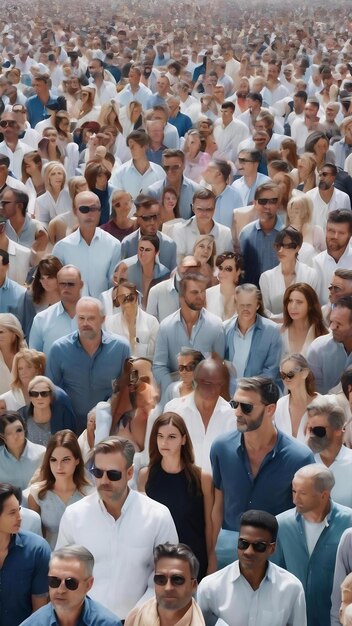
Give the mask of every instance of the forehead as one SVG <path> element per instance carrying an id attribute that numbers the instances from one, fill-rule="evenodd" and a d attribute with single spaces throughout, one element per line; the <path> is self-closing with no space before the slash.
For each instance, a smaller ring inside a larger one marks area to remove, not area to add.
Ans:
<path id="1" fill-rule="evenodd" d="M 269 530 L 262 528 L 258 528 L 253 526 L 245 525 L 240 525 L 240 536 L 254 542 L 261 541 L 270 542 L 272 538 Z"/>
<path id="2" fill-rule="evenodd" d="M 175 558 L 161 557 L 155 564 L 155 569 L 158 573 L 177 572 L 181 573 L 186 577 L 191 577 L 191 572 L 189 563 L 183 559 Z"/>
<path id="3" fill-rule="evenodd" d="M 0 518 L 5 512 L 5 514 L 10 512 L 11 510 L 15 509 L 19 509 L 19 503 L 15 495 L 12 495 L 6 499 L 3 506 L 3 510 L 1 514 L 0 513 Z"/>
<path id="4" fill-rule="evenodd" d="M 83 303 L 78 303 L 76 309 L 77 315 L 85 315 L 96 316 L 100 316 L 100 312 L 97 304 L 93 303 L 85 302 L 81 302 Z"/>
<path id="5" fill-rule="evenodd" d="M 240 291 L 236 294 L 236 298 L 237 302 L 242 304 L 244 303 L 248 303 L 253 304 L 253 303 L 257 304 L 258 300 L 256 293 L 252 292 Z"/>
<path id="6" fill-rule="evenodd" d="M 101 469 L 107 470 L 112 469 L 116 469 L 121 470 L 125 469 L 127 464 L 126 460 L 120 452 L 114 451 L 115 452 L 110 452 L 106 454 L 99 452 L 95 454 L 94 460 L 94 464 Z"/>
<path id="7" fill-rule="evenodd" d="M 71 577 L 83 577 L 84 573 L 84 564 L 77 559 L 73 558 L 68 558 L 62 559 L 54 556 L 50 561 L 49 570 L 49 575 L 58 575 L 66 578 Z"/>
<path id="8" fill-rule="evenodd" d="M 347 307 L 343 307 L 337 306 L 331 311 L 330 320 L 330 321 L 334 321 L 342 323 L 346 323 L 350 324 L 350 317 L 351 313 L 349 309 Z"/>
<path id="9" fill-rule="evenodd" d="M 235 393 L 234 395 L 234 399 L 238 401 L 244 402 L 248 402 L 256 405 L 260 403 L 261 399 L 260 395 L 257 391 L 238 388 Z"/>

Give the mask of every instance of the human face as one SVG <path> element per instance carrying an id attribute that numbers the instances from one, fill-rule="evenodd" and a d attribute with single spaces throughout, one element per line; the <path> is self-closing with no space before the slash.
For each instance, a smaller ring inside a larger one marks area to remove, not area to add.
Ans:
<path id="1" fill-rule="evenodd" d="M 184 444 L 185 446 L 186 438 L 184 434 L 183 437 L 177 427 L 172 424 L 167 424 L 169 425 L 160 426 L 158 430 L 157 437 L 157 443 L 158 449 L 162 457 L 175 457 L 180 458 L 181 454 L 181 449 Z"/>
<path id="2" fill-rule="evenodd" d="M 160 208 L 158 204 L 154 204 L 149 207 L 140 206 L 137 211 L 137 218 L 139 227 L 142 235 L 156 235 L 160 221 Z M 144 219 L 149 217 L 151 219 Z"/>
<path id="3" fill-rule="evenodd" d="M 218 265 L 218 277 L 219 283 L 223 285 L 226 284 L 237 284 L 240 276 L 241 270 L 236 268 L 235 259 L 225 259 L 219 267 Z"/>
<path id="4" fill-rule="evenodd" d="M 256 392 L 237 389 L 234 396 L 234 400 L 241 403 L 254 405 L 252 411 L 248 414 L 243 412 L 240 403 L 235 410 L 237 421 L 237 430 L 242 433 L 251 432 L 259 429 L 263 422 L 266 412 L 266 407 L 261 400 L 260 395 Z"/>
<path id="5" fill-rule="evenodd" d="M 233 112 L 231 108 L 221 108 L 221 115 L 223 124 L 226 126 L 232 121 L 233 117 Z"/>
<path id="6" fill-rule="evenodd" d="M 303 320 L 307 319 L 308 315 L 308 303 L 303 293 L 299 291 L 295 290 L 290 294 L 287 306 L 287 310 L 290 317 L 293 321 Z"/>
<path id="7" fill-rule="evenodd" d="M 126 466 L 126 461 L 122 454 L 118 452 L 114 452 L 106 454 L 100 453 L 95 455 L 94 467 L 104 470 L 116 470 L 120 471 L 122 475 L 120 480 L 116 481 L 109 480 L 107 473 L 104 471 L 103 478 L 95 478 L 96 487 L 103 502 L 107 504 L 115 505 L 126 497 L 128 492 L 128 481 L 132 478 L 133 472 L 133 466 L 127 469 Z"/>
<path id="8" fill-rule="evenodd" d="M 155 569 L 155 574 L 163 575 L 168 577 L 167 585 L 155 585 L 155 594 L 158 606 L 166 611 L 179 611 L 191 604 L 193 594 L 196 588 L 196 580 L 192 579 L 189 563 L 181 559 L 175 558 L 169 558 L 163 557 L 156 562 Z M 182 576 L 185 580 L 184 585 L 174 585 L 170 579 L 171 575 Z"/>
<path id="9" fill-rule="evenodd" d="M 297 168 L 299 173 L 300 179 L 301 180 L 307 180 L 305 179 L 309 176 L 310 170 L 310 165 L 308 160 L 303 158 L 299 158 L 298 161 Z"/>
<path id="10" fill-rule="evenodd" d="M 19 133 L 19 126 L 13 113 L 4 113 L 1 118 L 1 132 L 3 133 L 5 141 L 9 142 L 16 141 L 18 137 Z M 2 123 L 6 124 L 4 123 L 7 122 L 6 126 L 2 126 Z"/>
<path id="11" fill-rule="evenodd" d="M 166 192 L 164 195 L 163 206 L 167 211 L 173 211 L 177 203 L 177 196 L 174 194 L 170 192 Z"/>
<path id="12" fill-rule="evenodd" d="M 328 167 L 324 167 L 320 170 L 319 175 L 319 183 L 318 185 L 319 189 L 323 190 L 327 190 L 331 188 L 332 187 L 335 180 L 335 176 L 332 172 Z"/>
<path id="13" fill-rule="evenodd" d="M 178 367 L 182 366 L 180 367 L 183 369 L 179 369 L 179 373 L 180 379 L 183 383 L 187 384 L 191 384 L 193 380 L 194 374 L 195 364 L 192 356 L 183 356 L 181 355 L 177 357 Z M 189 372 L 182 368 L 186 367 L 187 366 L 191 368 Z"/>
<path id="14" fill-rule="evenodd" d="M 278 258 L 280 262 L 295 262 L 296 256 L 299 250 L 298 246 L 294 248 L 286 248 L 283 246 L 289 245 L 293 243 L 289 236 L 285 236 L 282 244 L 277 244 L 278 248 L 276 248 Z"/>
<path id="15" fill-rule="evenodd" d="M 298 513 L 302 514 L 314 512 L 315 510 L 319 510 L 321 503 L 321 493 L 315 490 L 313 478 L 309 477 L 295 476 L 292 482 L 293 501 L 296 507 Z"/>
<path id="16" fill-rule="evenodd" d="M 25 434 L 24 429 L 22 424 L 18 419 L 16 421 L 10 424 L 6 425 L 4 432 L 4 441 L 7 448 L 10 452 L 16 452 L 23 449 L 25 445 Z"/>
<path id="17" fill-rule="evenodd" d="M 17 533 L 20 529 L 21 521 L 20 507 L 21 508 L 17 499 L 13 494 L 5 500 L 2 513 L 0 515 L 0 533 L 8 535 Z"/>
<path id="18" fill-rule="evenodd" d="M 302 388 L 305 384 L 305 380 L 309 373 L 309 368 L 303 368 L 297 364 L 294 360 L 287 360 L 282 363 L 280 369 L 280 374 L 282 378 L 287 389 L 290 391 L 293 389 Z"/>
<path id="19" fill-rule="evenodd" d="M 332 333 L 333 338 L 336 342 L 343 343 L 351 339 L 351 329 L 350 310 L 345 307 L 336 307 L 331 311 L 330 318 L 330 329 Z"/>
<path id="20" fill-rule="evenodd" d="M 103 69 L 100 63 L 96 60 L 92 60 L 89 65 L 89 72 L 92 78 L 94 79 L 98 77 L 103 76 Z"/>
<path id="21" fill-rule="evenodd" d="M 117 292 L 117 299 L 123 312 L 126 311 L 132 311 L 136 308 L 137 304 L 137 297 L 135 293 L 126 287 L 125 288 L 123 284 L 118 287 Z M 141 242 L 144 243 L 146 242 Z"/>
<path id="22" fill-rule="evenodd" d="M 17 213 L 17 209 L 18 205 L 15 200 L 14 193 L 10 190 L 5 190 L 1 195 L 0 212 L 2 216 L 6 217 L 6 219 L 10 219 Z"/>
<path id="23" fill-rule="evenodd" d="M 314 416 L 308 416 L 307 427 L 307 432 L 308 438 L 306 443 L 310 448 L 314 454 L 323 452 L 325 450 L 331 445 L 334 439 L 334 433 L 341 435 L 341 431 L 334 431 L 329 424 L 327 417 L 324 415 L 316 415 Z M 326 434 L 321 438 L 314 433 L 313 429 L 318 427 L 325 428 Z"/>
<path id="24" fill-rule="evenodd" d="M 142 265 L 148 264 L 155 263 L 155 258 L 157 255 L 156 249 L 151 242 L 142 240 L 138 242 L 138 248 L 137 253 L 138 259 Z"/>
<path id="25" fill-rule="evenodd" d="M 345 143 L 348 145 L 352 145 L 352 125 L 350 122 L 345 128 Z"/>
<path id="26" fill-rule="evenodd" d="M 242 151 L 238 156 L 238 158 L 236 162 L 236 166 L 239 173 L 243 176 L 249 176 L 257 170 L 258 164 L 252 161 L 250 155 L 247 153 Z"/>
<path id="27" fill-rule="evenodd" d="M 196 383 L 197 387 L 197 393 L 205 400 L 212 400 L 216 401 L 220 394 L 223 383 L 224 382 L 220 372 L 217 370 L 209 369 L 205 364 L 201 364 L 194 375 L 194 379 Z"/>
<path id="28" fill-rule="evenodd" d="M 348 244 L 350 240 L 351 235 L 348 223 L 334 223 L 328 221 L 326 228 L 326 240 L 327 250 L 330 255 L 334 256 L 334 254 L 340 254 L 342 255 Z"/>
<path id="29" fill-rule="evenodd" d="M 329 299 L 332 304 L 335 304 L 339 298 L 349 295 L 352 295 L 352 282 L 341 278 L 334 274 L 331 280 L 331 283 L 329 287 Z"/>
<path id="30" fill-rule="evenodd" d="M 243 291 L 237 294 L 236 299 L 239 321 L 246 324 L 250 326 L 254 324 L 259 306 L 257 297 L 255 293 L 250 293 Z"/>
<path id="31" fill-rule="evenodd" d="M 315 144 L 314 149 L 314 153 L 317 157 L 319 159 L 323 158 L 326 154 L 329 146 L 328 142 L 323 138 L 320 138 Z"/>
<path id="32" fill-rule="evenodd" d="M 113 196 L 112 204 L 112 208 L 113 208 L 117 216 L 122 217 L 127 217 L 131 209 L 132 203 L 131 196 L 128 194 L 122 194 Z"/>
<path id="33" fill-rule="evenodd" d="M 194 256 L 198 262 L 199 261 L 202 264 L 206 263 L 210 258 L 213 250 L 213 243 L 214 242 L 203 239 L 197 243 L 194 249 Z"/>
<path id="34" fill-rule="evenodd" d="M 56 479 L 61 476 L 67 478 L 72 478 L 76 469 L 76 468 L 79 463 L 79 459 L 76 459 L 71 451 L 67 447 L 59 446 L 54 449 L 50 458 L 50 468 L 53 475 Z"/>
<path id="35" fill-rule="evenodd" d="M 80 296 L 80 292 L 83 286 L 83 283 L 78 274 L 76 270 L 72 268 L 64 269 L 64 268 L 58 272 L 57 279 L 58 287 L 60 298 L 64 305 L 75 304 L 79 300 Z"/>
<path id="36" fill-rule="evenodd" d="M 68 558 L 62 559 L 53 557 L 49 570 L 49 576 L 55 576 L 61 580 L 60 586 L 56 588 L 49 587 L 49 594 L 51 603 L 56 611 L 63 615 L 76 614 L 83 603 L 86 595 L 92 586 L 93 582 L 93 577 L 88 577 L 84 564 L 77 559 L 73 558 Z M 67 589 L 64 581 L 68 578 L 73 578 L 79 581 L 78 589 L 72 591 Z"/>
<path id="37" fill-rule="evenodd" d="M 279 207 L 279 190 L 266 190 L 261 192 L 260 197 L 256 200 L 254 202 L 259 217 L 259 221 L 262 227 L 270 228 L 274 226 L 276 222 L 276 218 Z M 266 204 L 260 204 L 261 199 L 270 201 Z"/>
<path id="38" fill-rule="evenodd" d="M 74 212 L 77 218 L 80 228 L 89 228 L 89 229 L 97 227 L 101 216 L 101 210 L 100 205 L 96 199 L 91 196 L 87 195 L 82 197 L 82 199 L 76 196 L 75 203 L 75 207 Z M 94 207 L 96 210 L 85 213 L 81 213 L 78 208 L 80 206 L 85 206 Z"/>
<path id="39" fill-rule="evenodd" d="M 98 305 L 93 302 L 82 301 L 84 302 L 78 302 L 76 310 L 78 330 L 81 338 L 88 340 L 95 340 L 99 337 L 101 337 L 101 328 L 104 321 L 104 316 L 100 312 Z"/>
<path id="40" fill-rule="evenodd" d="M 215 204 L 212 198 L 208 199 L 204 199 L 196 198 L 193 204 L 193 209 L 196 219 L 198 223 L 201 228 L 200 229 L 211 226 L 215 210 Z"/>
<path id="41" fill-rule="evenodd" d="M 199 153 L 200 149 L 200 140 L 197 134 L 192 134 L 188 136 L 187 141 L 188 151 L 190 158 L 194 157 Z"/>
<path id="42" fill-rule="evenodd" d="M 163 167 L 166 173 L 167 178 L 171 185 L 177 183 L 181 180 L 183 173 L 183 164 L 181 158 L 177 157 L 163 157 Z"/>
<path id="43" fill-rule="evenodd" d="M 12 331 L 2 326 L 0 326 L 0 350 L 12 348 L 14 345 L 16 341 L 16 334 Z"/>
<path id="44" fill-rule="evenodd" d="M 317 112 L 317 108 L 312 104 L 307 102 L 304 107 L 304 110 L 305 118 L 309 120 L 314 120 L 316 116 Z"/>
<path id="45" fill-rule="evenodd" d="M 35 376 L 39 373 L 36 368 L 32 362 L 28 361 L 21 357 L 18 361 L 17 366 L 18 376 L 21 383 L 25 385 Z"/>
<path id="46" fill-rule="evenodd" d="M 32 83 L 32 85 L 35 91 L 37 96 L 41 96 L 46 95 L 48 91 L 48 87 L 46 83 L 45 82 L 40 80 L 34 79 Z"/>
<path id="47" fill-rule="evenodd" d="M 51 405 L 52 399 L 52 392 L 50 388 L 46 382 L 38 382 L 31 388 L 29 394 L 39 392 L 45 392 L 49 394 L 45 397 L 39 395 L 38 397 L 34 397 L 30 395 L 30 401 L 34 408 L 42 409 L 46 409 Z"/>
<path id="48" fill-rule="evenodd" d="M 57 276 L 50 276 L 44 273 L 42 274 L 41 272 L 40 277 L 40 282 L 45 292 L 53 292 L 57 291 L 58 287 L 57 280 Z"/>
<path id="49" fill-rule="evenodd" d="M 146 147 L 140 146 L 135 140 L 131 139 L 129 139 L 128 144 L 129 150 L 130 148 L 131 154 L 133 159 L 139 159 L 144 157 L 145 155 Z"/>
<path id="50" fill-rule="evenodd" d="M 128 76 L 129 84 L 130 82 L 131 87 L 136 87 L 139 85 L 140 77 L 140 73 L 133 69 L 130 69 Z"/>
<path id="51" fill-rule="evenodd" d="M 288 218 L 290 223 L 301 223 L 304 219 L 304 215 L 301 208 L 297 203 L 293 202 L 288 204 L 287 208 L 287 212 Z"/>
<path id="52" fill-rule="evenodd" d="M 185 291 L 183 297 L 184 301 L 188 308 L 194 311 L 200 311 L 204 307 L 206 294 L 205 293 L 205 287 L 203 282 L 200 282 L 191 280 L 186 282 Z"/>
<path id="53" fill-rule="evenodd" d="M 266 568 L 266 562 L 275 549 L 275 545 L 272 541 L 272 538 L 269 531 L 263 529 L 250 526 L 241 526 L 240 528 L 239 537 L 251 543 L 263 542 L 267 544 L 267 548 L 264 553 L 255 551 L 251 545 L 245 550 L 238 548 L 238 556 L 240 569 L 244 576 L 248 573 L 249 575 L 255 572 L 260 572 Z"/>

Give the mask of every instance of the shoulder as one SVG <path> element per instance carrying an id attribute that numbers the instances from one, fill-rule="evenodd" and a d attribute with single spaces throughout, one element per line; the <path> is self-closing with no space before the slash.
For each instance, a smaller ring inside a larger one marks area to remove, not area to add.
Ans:
<path id="1" fill-rule="evenodd" d="M 321 336 L 314 339 L 309 348 L 309 353 L 311 350 L 315 351 L 320 350 L 318 351 L 325 349 L 326 345 L 332 343 L 330 344 L 334 344 L 337 342 L 335 342 L 331 333 L 329 333 Z"/>
<path id="2" fill-rule="evenodd" d="M 315 462 L 314 457 L 310 449 L 306 445 L 287 435 L 281 431 L 278 431 L 277 450 L 277 454 L 281 457 L 291 461 L 294 465 L 297 464 L 301 466 L 305 464 L 310 464 Z"/>
<path id="3" fill-rule="evenodd" d="M 50 556 L 50 548 L 46 540 L 34 533 L 30 531 L 20 531 L 16 536 L 16 543 L 27 549 L 27 551 L 34 552 L 42 552 L 46 556 Z"/>
<path id="4" fill-rule="evenodd" d="M 230 431 L 223 434 L 215 438 L 212 444 L 212 452 L 219 453 L 220 459 L 223 451 L 228 450 L 226 451 L 231 451 L 235 449 L 239 444 L 241 440 L 241 433 L 235 429 L 234 431 Z"/>

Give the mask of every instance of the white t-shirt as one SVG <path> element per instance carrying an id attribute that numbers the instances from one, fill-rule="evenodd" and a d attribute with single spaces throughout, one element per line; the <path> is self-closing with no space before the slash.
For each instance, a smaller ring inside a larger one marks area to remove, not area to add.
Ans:
<path id="1" fill-rule="evenodd" d="M 327 524 L 327 517 L 322 522 L 318 523 L 310 522 L 303 518 L 306 540 L 308 550 L 310 557 L 313 552 L 316 544 L 322 532 Z"/>

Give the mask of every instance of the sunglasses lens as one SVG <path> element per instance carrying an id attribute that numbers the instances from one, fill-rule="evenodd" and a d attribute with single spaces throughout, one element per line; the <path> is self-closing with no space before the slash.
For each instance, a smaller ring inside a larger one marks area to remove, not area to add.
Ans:
<path id="1" fill-rule="evenodd" d="M 79 585 L 79 581 L 74 578 L 66 578 L 65 581 L 65 585 L 69 591 L 70 590 L 73 591 L 77 589 Z"/>
<path id="2" fill-rule="evenodd" d="M 122 476 L 122 472 L 121 472 L 117 470 L 107 470 L 106 473 L 109 480 L 114 482 L 120 480 Z M 106 471 L 99 468 L 93 467 L 90 470 L 94 477 L 100 479 L 102 478 L 105 472 Z"/>
<path id="3" fill-rule="evenodd" d="M 104 474 L 104 471 L 98 468 L 94 467 L 93 466 L 90 470 L 90 471 L 96 479 L 97 478 L 102 478 Z"/>
<path id="4" fill-rule="evenodd" d="M 154 583 L 159 586 L 165 586 L 167 583 L 169 579 L 166 575 L 162 574 L 155 574 L 154 577 Z M 179 575 L 171 575 L 170 580 L 173 585 L 177 586 L 181 586 L 185 583 L 185 579 L 183 576 Z"/>
<path id="5" fill-rule="evenodd" d="M 256 542 L 252 543 L 247 541 L 247 540 L 240 538 L 238 540 L 238 549 L 243 550 L 247 550 L 250 545 L 252 546 L 254 551 L 257 552 L 264 553 L 267 548 L 267 544 L 264 542 Z"/>
<path id="6" fill-rule="evenodd" d="M 318 427 L 313 427 L 311 430 L 312 433 L 319 438 L 323 438 L 326 434 L 326 428 L 321 426 L 322 427 L 316 426 Z"/>
<path id="7" fill-rule="evenodd" d="M 48 583 L 49 587 L 53 588 L 57 588 L 59 587 L 61 583 L 61 579 L 57 578 L 59 577 L 52 576 L 48 576 Z"/>
<path id="8" fill-rule="evenodd" d="M 85 214 L 89 213 L 90 207 L 86 206 L 81 206 L 77 209 L 81 212 L 79 213 Z"/>
<path id="9" fill-rule="evenodd" d="M 244 403 L 233 400 L 229 403 L 231 404 L 232 408 L 237 409 L 240 405 L 241 410 L 244 414 L 248 415 L 252 412 L 253 408 L 253 405 L 249 403 Z"/>

